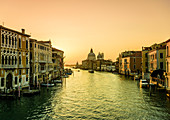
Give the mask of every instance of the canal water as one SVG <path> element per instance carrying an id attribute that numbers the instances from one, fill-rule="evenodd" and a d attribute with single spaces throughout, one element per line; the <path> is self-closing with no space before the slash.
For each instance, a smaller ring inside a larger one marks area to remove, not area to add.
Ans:
<path id="1" fill-rule="evenodd" d="M 22 97 L 21 100 L 0 100 L 0 120 L 21 120 L 25 119 L 32 120 L 36 119 L 49 120 L 61 120 L 95 120 L 97 119 L 102 120 L 163 120 L 170 120 L 170 101 L 166 97 L 163 92 L 154 92 L 150 97 L 148 89 L 141 88 L 137 85 L 137 81 L 134 81 L 131 79 L 121 75 L 104 72 L 87 73 L 89 71 L 82 71 L 74 70 L 74 74 L 67 78 L 63 85 L 59 84 L 55 87 L 47 89 L 45 88 L 41 88 L 41 94 L 36 96 L 28 97 Z"/>

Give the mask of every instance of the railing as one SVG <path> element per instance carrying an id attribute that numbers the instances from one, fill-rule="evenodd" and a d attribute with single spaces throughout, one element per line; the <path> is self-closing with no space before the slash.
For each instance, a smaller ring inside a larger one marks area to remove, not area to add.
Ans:
<path id="1" fill-rule="evenodd" d="M 39 72 L 44 73 L 46 72 L 46 70 L 42 70 Z"/>
<path id="2" fill-rule="evenodd" d="M 2 68 L 17 68 L 17 65 L 2 65 Z"/>

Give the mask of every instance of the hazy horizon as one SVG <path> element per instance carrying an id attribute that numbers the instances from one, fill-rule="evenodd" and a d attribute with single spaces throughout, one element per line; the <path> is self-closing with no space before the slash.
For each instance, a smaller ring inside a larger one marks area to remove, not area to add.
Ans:
<path id="1" fill-rule="evenodd" d="M 24 1 L 22 0 L 6 0 L 1 2 L 1 6 L 0 11 L 1 16 L 0 21 L 1 25 L 4 21 L 4 26 L 15 30 L 20 31 L 22 27 L 25 29 L 27 34 L 30 34 L 32 38 L 39 40 L 52 40 L 52 46 L 59 49 L 64 51 L 66 64 L 75 64 L 78 60 L 79 64 L 81 61 L 86 59 L 89 52 L 92 47 L 96 57 L 99 52 L 104 52 L 105 59 L 112 59 L 114 62 L 118 56 L 120 52 L 127 50 L 141 50 L 143 46 L 150 46 L 155 43 L 159 43 L 165 41 L 170 38 L 170 13 L 170 1 L 168 0 L 100 0 L 35 0 Z"/>

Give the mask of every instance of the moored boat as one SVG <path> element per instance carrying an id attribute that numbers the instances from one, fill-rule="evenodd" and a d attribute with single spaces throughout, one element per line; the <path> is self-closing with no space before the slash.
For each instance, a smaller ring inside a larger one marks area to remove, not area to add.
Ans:
<path id="1" fill-rule="evenodd" d="M 45 83 L 42 83 L 41 86 L 44 87 L 48 87 L 46 86 L 51 87 L 55 86 L 54 85 L 53 83 L 47 83 L 49 84 Z"/>
<path id="2" fill-rule="evenodd" d="M 94 70 L 90 70 L 87 72 L 91 73 L 94 73 Z"/>

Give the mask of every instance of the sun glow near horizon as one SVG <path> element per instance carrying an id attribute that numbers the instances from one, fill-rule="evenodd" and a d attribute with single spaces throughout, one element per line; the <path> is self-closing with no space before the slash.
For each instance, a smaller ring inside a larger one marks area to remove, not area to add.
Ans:
<path id="1" fill-rule="evenodd" d="M 169 39 L 170 35 L 170 13 L 169 15 L 170 9 L 170 1 L 166 0 L 138 0 L 140 1 L 132 0 L 104 0 L 106 1 L 100 0 L 67 0 L 63 1 L 59 0 L 39 0 L 35 1 L 31 0 L 27 1 L 17 0 L 12 1 L 11 0 L 1 1 L 0 15 L 1 14 L 0 24 L 5 23 L 5 26 L 19 30 L 22 28 L 26 29 L 26 31 L 29 35 L 31 32 L 31 37 L 40 40 L 47 40 L 51 39 L 53 47 L 63 50 L 66 57 L 65 62 L 69 64 L 74 64 L 78 61 L 79 63 L 86 58 L 91 48 L 92 48 L 97 56 L 98 52 L 103 52 L 105 55 L 105 59 L 111 59 L 114 61 L 120 52 L 127 50 L 141 50 L 142 46 L 149 46 L 155 43 L 159 43 Z"/>

